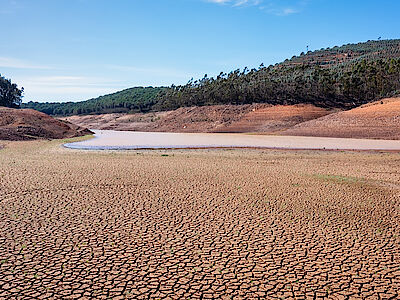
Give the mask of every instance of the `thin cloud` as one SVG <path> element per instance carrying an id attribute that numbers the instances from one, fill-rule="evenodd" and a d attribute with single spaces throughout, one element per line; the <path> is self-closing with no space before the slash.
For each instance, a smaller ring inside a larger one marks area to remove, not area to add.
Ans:
<path id="1" fill-rule="evenodd" d="M 259 9 L 266 12 L 266 13 L 277 16 L 287 16 L 295 14 L 301 13 L 311 1 L 312 0 L 279 0 L 281 1 L 274 0 L 270 0 L 268 1 L 264 1 L 262 5 L 259 6 Z"/>
<path id="2" fill-rule="evenodd" d="M 113 70 L 123 72 L 128 72 L 133 73 L 150 75 L 155 76 L 170 77 L 183 79 L 184 78 L 188 78 L 188 74 L 179 70 L 172 69 L 154 68 L 144 68 L 132 66 L 110 65 L 106 65 L 105 67 L 111 70 Z"/>
<path id="3" fill-rule="evenodd" d="M 116 92 L 125 88 L 128 86 L 112 87 L 102 87 L 80 86 L 40 86 L 32 85 L 34 86 L 25 85 L 25 91 L 24 102 L 34 101 L 43 102 L 56 102 L 77 101 L 81 101 Z"/>
<path id="4" fill-rule="evenodd" d="M 300 10 L 293 8 L 289 7 L 283 8 L 276 8 L 260 7 L 260 9 L 270 14 L 272 14 L 278 16 L 286 16 L 299 13 L 300 11 Z"/>
<path id="5" fill-rule="evenodd" d="M 206 2 L 221 4 L 225 4 L 231 2 L 231 0 L 209 0 Z"/>
<path id="6" fill-rule="evenodd" d="M 105 65 L 101 68 L 120 72 L 124 72 L 124 79 L 114 80 L 107 77 L 89 77 L 72 74 L 57 74 L 38 76 L 21 77 L 13 76 L 13 81 L 17 82 L 19 87 L 24 87 L 25 93 L 24 102 L 33 101 L 75 101 L 93 98 L 121 90 L 129 87 L 136 86 L 164 85 L 166 86 L 178 81 L 186 82 L 189 77 L 187 73 L 172 69 L 143 68 L 130 66 L 110 65 Z M 163 84 L 157 83 L 156 78 L 161 78 L 165 81 Z"/>
<path id="7" fill-rule="evenodd" d="M 6 68 L 23 69 L 52 69 L 51 67 L 42 65 L 34 64 L 33 63 L 18 59 L 7 57 L 0 57 L 0 67 Z"/>
<path id="8" fill-rule="evenodd" d="M 6 15 L 7 14 L 14 14 L 16 13 L 18 9 L 22 8 L 22 7 L 21 3 L 14 0 L 3 0 L 3 2 L 0 1 L 0 14 Z"/>
<path id="9" fill-rule="evenodd" d="M 45 99 L 48 101 L 72 101 L 88 99 L 120 90 L 127 87 L 127 83 L 125 82 L 103 78 L 78 76 L 59 75 L 55 76 L 42 76 L 23 78 L 16 78 L 19 85 L 24 87 L 25 93 L 24 101 L 40 101 Z"/>
<path id="10" fill-rule="evenodd" d="M 308 4 L 309 0 L 288 0 L 284 1 L 272 0 L 205 0 L 206 2 L 233 7 L 242 7 L 255 6 L 259 8 L 260 10 L 272 15 L 279 16 L 287 16 L 295 14 L 300 13 L 304 7 Z"/>
<path id="11" fill-rule="evenodd" d="M 234 7 L 251 6 L 257 6 L 261 4 L 263 2 L 260 0 L 207 0 L 207 2 L 223 5 L 229 5 Z"/>
<path id="12" fill-rule="evenodd" d="M 291 8 L 286 8 L 282 10 L 282 15 L 288 15 L 297 13 L 299 12 L 295 9 Z"/>
<path id="13" fill-rule="evenodd" d="M 40 76 L 28 78 L 21 80 L 26 85 L 35 86 L 58 87 L 102 87 L 106 86 L 113 87 L 120 85 L 120 81 L 106 79 L 106 78 L 85 77 L 79 76 Z"/>

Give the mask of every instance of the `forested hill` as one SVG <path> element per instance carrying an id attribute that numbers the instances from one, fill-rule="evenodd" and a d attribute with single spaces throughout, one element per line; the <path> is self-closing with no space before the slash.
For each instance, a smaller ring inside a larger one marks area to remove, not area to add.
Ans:
<path id="1" fill-rule="evenodd" d="M 303 53 L 299 56 L 294 56 L 291 60 L 286 60 L 281 65 L 297 65 L 301 64 L 320 65 L 321 67 L 332 68 L 340 68 L 347 69 L 362 60 L 366 60 L 370 61 L 382 59 L 400 58 L 400 39 L 393 40 L 371 41 L 361 43 L 344 45 L 340 47 L 336 46 L 332 48 L 328 48 L 315 51 L 310 51 L 306 54 Z"/>
<path id="2" fill-rule="evenodd" d="M 206 77 L 195 81 L 191 80 L 185 85 L 166 88 L 134 88 L 113 94 L 82 102 L 61 104 L 51 104 L 29 103 L 24 105 L 47 113 L 56 115 L 102 113 L 120 111 L 170 110 L 185 106 L 197 106 L 219 104 L 243 104 L 254 103 L 287 104 L 310 103 L 318 106 L 336 108 L 350 108 L 385 97 L 389 97 L 400 93 L 400 39 L 394 40 L 371 41 L 318 50 L 295 56 L 281 63 L 267 67 L 262 64 L 256 69 L 235 70 L 227 74 L 222 72 L 215 78 Z"/>
<path id="3" fill-rule="evenodd" d="M 111 94 L 88 100 L 79 102 L 66 102 L 62 103 L 56 102 L 50 103 L 30 102 L 22 104 L 22 108 L 31 108 L 52 115 L 67 115 L 90 114 L 125 112 L 145 112 L 150 111 L 157 102 L 158 101 L 160 92 L 167 88 L 162 87 L 134 87 Z"/>
<path id="4" fill-rule="evenodd" d="M 165 91 L 155 107 L 159 109 L 170 109 L 184 106 L 218 104 L 243 104 L 257 102 L 276 104 L 286 104 L 309 103 L 323 107 L 350 108 L 385 97 L 389 97 L 400 92 L 400 39 L 395 40 L 371 41 L 364 43 L 352 44 L 315 51 L 295 57 L 273 66 L 266 67 L 262 65 L 257 69 L 234 70 L 228 74 L 222 73 L 215 78 L 210 78 L 206 76 L 202 79 L 182 86 L 173 87 Z"/>

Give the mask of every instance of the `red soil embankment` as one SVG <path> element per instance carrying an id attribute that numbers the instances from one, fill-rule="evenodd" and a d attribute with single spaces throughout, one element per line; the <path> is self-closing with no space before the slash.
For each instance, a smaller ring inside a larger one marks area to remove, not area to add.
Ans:
<path id="1" fill-rule="evenodd" d="M 298 124 L 291 128 L 282 132 L 282 134 L 287 135 L 313 136 L 328 137 L 355 138 L 388 139 L 400 139 L 400 98 L 389 98 L 364 105 L 348 111 L 344 111 L 332 114 L 310 121 Z"/>
<path id="2" fill-rule="evenodd" d="M 15 109 L 3 107 L 0 107 L 0 140 L 31 140 L 40 138 L 49 139 L 54 139 L 67 138 L 81 136 L 92 133 L 90 131 L 77 125 L 55 119 L 49 115 L 30 109 Z"/>
<path id="3" fill-rule="evenodd" d="M 258 105 L 249 112 L 244 115 L 238 120 L 219 129 L 220 132 L 247 132 L 270 133 L 275 133 L 289 128 L 297 124 L 324 116 L 330 114 L 331 112 L 325 109 L 313 106 L 309 104 L 300 105 L 278 105 L 274 106 Z"/>

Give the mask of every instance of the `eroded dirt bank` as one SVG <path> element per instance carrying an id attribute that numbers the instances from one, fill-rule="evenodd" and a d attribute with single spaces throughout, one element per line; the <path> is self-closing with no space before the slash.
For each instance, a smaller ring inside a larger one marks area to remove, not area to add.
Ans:
<path id="1" fill-rule="evenodd" d="M 297 298 L 366 298 L 395 299 L 400 296 L 400 190 L 399 155 L 392 153 L 363 153 L 304 151 L 293 152 L 248 150 L 220 151 L 87 152 L 62 149 L 59 141 L 8 142 L 0 155 L 0 298 L 123 298 L 142 299 L 155 298 L 204 299 L 240 297 L 244 299 Z"/>
<path id="2" fill-rule="evenodd" d="M 400 139 L 400 98 L 393 98 L 391 99 L 385 99 L 368 104 L 362 106 L 351 110 L 328 115 L 323 117 L 298 124 L 287 130 L 285 130 L 283 134 L 291 135 L 332 137 L 351 138 L 386 139 Z"/>
<path id="3" fill-rule="evenodd" d="M 263 104 L 255 104 L 253 105 L 221 105 L 198 107 L 180 108 L 174 111 L 142 114 L 112 114 L 80 116 L 73 116 L 62 119 L 87 128 L 98 129 L 128 130 L 149 132 L 235 132 L 240 133 L 247 132 L 270 133 L 275 133 L 291 127 L 296 124 L 327 115 L 332 112 L 316 107 L 312 105 L 274 106 Z"/>
<path id="4" fill-rule="evenodd" d="M 3 107 L 0 107 L 0 140 L 31 140 L 40 138 L 49 139 L 58 139 L 76 137 L 86 135 L 91 133 L 90 131 L 77 125 L 65 121 L 61 121 L 38 111 L 30 109 L 15 109 Z"/>

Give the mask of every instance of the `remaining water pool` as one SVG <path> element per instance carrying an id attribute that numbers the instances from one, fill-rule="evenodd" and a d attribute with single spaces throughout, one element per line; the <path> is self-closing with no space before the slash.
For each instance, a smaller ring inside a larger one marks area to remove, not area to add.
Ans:
<path id="1" fill-rule="evenodd" d="M 168 149 L 191 148 L 269 148 L 292 149 L 313 149 L 366 150 L 400 150 L 400 141 L 390 140 L 378 140 L 358 139 L 336 138 L 310 137 L 286 136 L 255 135 L 243 134 L 203 133 L 169 133 L 147 132 L 116 131 L 108 130 L 93 130 L 95 133 L 95 138 L 84 141 L 65 144 L 66 148 L 93 150 L 117 150 L 140 149 Z"/>

